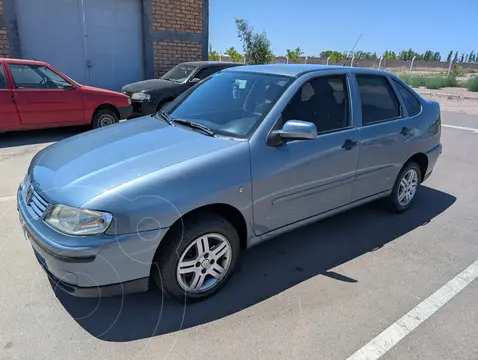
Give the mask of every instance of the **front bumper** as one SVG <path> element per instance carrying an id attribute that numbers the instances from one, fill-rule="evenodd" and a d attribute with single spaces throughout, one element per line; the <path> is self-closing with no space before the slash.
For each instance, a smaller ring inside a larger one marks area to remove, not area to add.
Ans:
<path id="1" fill-rule="evenodd" d="M 154 114 L 157 110 L 158 103 L 156 101 L 152 100 L 148 100 L 142 101 L 132 100 L 133 115 L 139 116 L 142 115 L 149 115 Z"/>
<path id="2" fill-rule="evenodd" d="M 126 119 L 130 117 L 132 115 L 133 111 L 133 106 L 131 105 L 129 106 L 121 107 L 117 108 L 120 116 L 120 120 Z"/>
<path id="3" fill-rule="evenodd" d="M 70 236 L 59 233 L 44 222 L 25 201 L 26 186 L 18 188 L 17 197 L 17 206 L 21 223 L 27 240 L 31 243 L 36 257 L 53 282 L 70 294 L 81 297 L 114 296 L 134 292 L 144 291 L 148 289 L 151 266 L 155 252 L 166 231 L 162 229 L 152 236 L 151 232 L 126 234 L 113 236 L 104 234 L 96 236 Z"/>

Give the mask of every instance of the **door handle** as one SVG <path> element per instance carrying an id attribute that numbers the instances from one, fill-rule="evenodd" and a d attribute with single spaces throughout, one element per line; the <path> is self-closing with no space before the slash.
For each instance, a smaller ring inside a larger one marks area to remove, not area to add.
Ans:
<path id="1" fill-rule="evenodd" d="M 15 102 L 15 98 L 13 94 L 11 97 L 12 102 Z"/>
<path id="2" fill-rule="evenodd" d="M 409 128 L 405 126 L 403 128 L 402 126 L 402 130 L 401 128 L 400 134 L 406 136 L 410 134 L 412 130 Z"/>
<path id="3" fill-rule="evenodd" d="M 358 144 L 358 141 L 354 141 L 350 139 L 346 139 L 343 145 L 342 144 L 342 148 L 346 150 L 347 151 L 351 150 L 352 148 Z"/>

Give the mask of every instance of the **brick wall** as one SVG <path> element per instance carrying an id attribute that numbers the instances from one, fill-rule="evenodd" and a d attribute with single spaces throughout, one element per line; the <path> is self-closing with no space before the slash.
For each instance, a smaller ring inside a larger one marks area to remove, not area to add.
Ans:
<path id="1" fill-rule="evenodd" d="M 203 31 L 203 0 L 152 0 L 152 25 L 153 31 L 166 31 L 191 33 L 200 35 Z M 202 42 L 198 41 L 174 40 L 159 40 L 154 42 L 154 54 L 155 76 L 157 77 L 163 74 L 176 65 L 181 62 L 202 60 Z"/>
<path id="2" fill-rule="evenodd" d="M 9 56 L 8 45 L 7 32 L 5 26 L 0 26 L 0 57 L 7 57 Z M 0 18 L 3 19 L 3 0 L 0 0 Z"/>
<path id="3" fill-rule="evenodd" d="M 155 77 L 159 77 L 173 67 L 182 62 L 201 60 L 202 58 L 202 45 L 200 42 L 184 41 L 156 41 L 154 49 L 155 51 L 155 57 L 154 61 L 155 65 Z"/>

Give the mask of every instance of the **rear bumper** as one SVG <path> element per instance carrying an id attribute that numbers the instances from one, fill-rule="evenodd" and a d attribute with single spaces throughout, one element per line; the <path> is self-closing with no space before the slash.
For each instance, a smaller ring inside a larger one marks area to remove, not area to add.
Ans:
<path id="1" fill-rule="evenodd" d="M 442 145 L 440 142 L 439 144 L 427 152 L 426 155 L 428 159 L 428 165 L 426 173 L 424 177 L 423 181 L 427 180 L 431 175 L 440 155 L 442 155 L 441 154 L 443 150 Z"/>
<path id="2" fill-rule="evenodd" d="M 121 107 L 117 108 L 120 116 L 120 120 L 126 119 L 130 117 L 133 112 L 133 106 L 130 105 L 130 106 Z"/>

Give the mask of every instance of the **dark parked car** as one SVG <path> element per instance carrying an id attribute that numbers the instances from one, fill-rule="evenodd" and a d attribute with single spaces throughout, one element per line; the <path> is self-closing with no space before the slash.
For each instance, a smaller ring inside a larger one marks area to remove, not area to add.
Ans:
<path id="1" fill-rule="evenodd" d="M 242 250 L 290 230 L 383 197 L 390 210 L 402 212 L 410 208 L 420 191 L 420 184 L 430 176 L 442 151 L 440 107 L 436 101 L 426 100 L 393 74 L 367 69 L 302 64 L 298 65 L 261 65 L 227 69 L 188 90 L 176 101 L 153 116 L 147 116 L 76 136 L 47 147 L 34 157 L 24 181 L 18 189 L 17 200 L 21 223 L 38 259 L 58 287 L 71 294 L 85 297 L 110 295 L 148 290 L 151 276 L 164 293 L 184 303 L 185 298 L 196 300 L 211 296 L 224 285 L 231 274 Z"/>
<path id="2" fill-rule="evenodd" d="M 122 93 L 130 97 L 133 105 L 133 115 L 147 115 L 152 114 L 169 103 L 186 90 L 207 77 L 226 68 L 242 65 L 237 63 L 227 62 L 199 61 L 197 62 L 186 62 L 178 65 L 166 73 L 159 79 L 154 79 L 137 82 L 126 85 L 121 89 Z"/>

